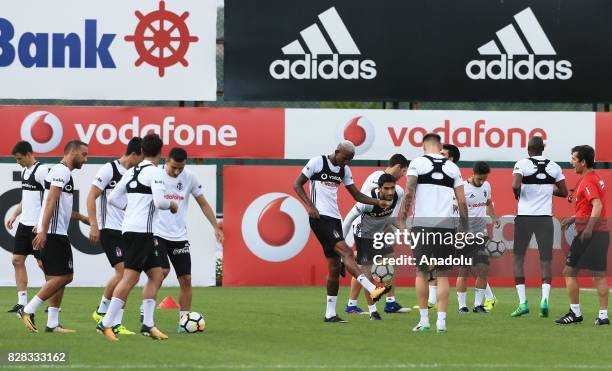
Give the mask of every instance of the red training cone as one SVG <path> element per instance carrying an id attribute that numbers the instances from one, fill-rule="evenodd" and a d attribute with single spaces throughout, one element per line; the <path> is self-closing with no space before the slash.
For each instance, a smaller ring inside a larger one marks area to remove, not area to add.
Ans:
<path id="1" fill-rule="evenodd" d="M 179 309 L 179 306 L 173 298 L 172 296 L 167 296 L 160 302 L 157 308 L 160 309 Z"/>

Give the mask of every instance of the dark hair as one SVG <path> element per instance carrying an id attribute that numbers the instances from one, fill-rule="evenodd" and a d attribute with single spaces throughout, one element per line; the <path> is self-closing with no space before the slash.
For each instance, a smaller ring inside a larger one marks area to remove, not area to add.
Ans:
<path id="1" fill-rule="evenodd" d="M 477 161 L 473 166 L 473 170 L 474 174 L 481 175 L 485 175 L 490 173 L 490 169 L 489 165 L 485 162 L 481 161 Z"/>
<path id="2" fill-rule="evenodd" d="M 88 144 L 79 140 L 71 140 L 65 145 L 64 150 L 64 154 L 67 154 L 73 150 L 79 149 L 82 146 L 88 146 Z"/>
<path id="3" fill-rule="evenodd" d="M 386 183 L 396 183 L 396 180 L 394 176 L 390 174 L 386 173 L 384 173 L 379 177 L 378 182 L 377 181 L 379 187 L 381 187 Z"/>
<path id="4" fill-rule="evenodd" d="M 163 145 L 162 141 L 158 134 L 155 133 L 151 133 L 144 136 L 142 140 L 142 150 L 145 157 L 155 157 L 160 155 Z"/>
<path id="5" fill-rule="evenodd" d="M 423 143 L 434 140 L 440 143 L 441 143 L 441 139 L 440 135 L 436 133 L 431 132 L 426 134 L 425 134 L 423 138 Z"/>
<path id="6" fill-rule="evenodd" d="M 458 148 L 458 147 L 452 144 L 443 144 L 443 149 L 448 151 L 449 156 L 455 164 L 456 163 L 458 162 L 460 158 L 460 152 Z"/>
<path id="7" fill-rule="evenodd" d="M 535 136 L 531 138 L 530 139 L 528 143 L 528 150 L 529 152 L 533 152 L 536 154 L 541 154 L 544 150 L 545 145 L 543 139 L 539 136 Z"/>
<path id="8" fill-rule="evenodd" d="M 134 137 L 128 142 L 125 154 L 127 156 L 131 155 L 133 153 L 140 155 L 142 154 L 142 138 L 138 137 Z"/>
<path id="9" fill-rule="evenodd" d="M 389 167 L 392 167 L 396 165 L 400 165 L 400 168 L 406 168 L 409 166 L 409 162 L 405 156 L 401 154 L 393 154 L 389 160 Z"/>
<path id="10" fill-rule="evenodd" d="M 182 162 L 186 161 L 187 157 L 187 153 L 183 148 L 177 147 L 175 147 L 170 150 L 168 158 L 173 160 L 177 162 Z"/>
<path id="11" fill-rule="evenodd" d="M 26 141 L 20 141 L 15 144 L 15 145 L 12 150 L 12 155 L 14 156 L 17 154 L 26 155 L 29 153 L 33 153 L 33 151 L 32 147 L 30 143 Z"/>
<path id="12" fill-rule="evenodd" d="M 575 151 L 577 157 L 579 161 L 585 161 L 587 168 L 594 168 L 595 164 L 595 151 L 591 146 L 587 145 L 580 145 L 572 148 L 572 155 Z"/>

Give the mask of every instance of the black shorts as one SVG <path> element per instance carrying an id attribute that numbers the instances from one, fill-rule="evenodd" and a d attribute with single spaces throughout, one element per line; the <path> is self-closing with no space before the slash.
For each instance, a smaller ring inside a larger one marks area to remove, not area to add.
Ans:
<path id="1" fill-rule="evenodd" d="M 311 228 L 321 245 L 327 258 L 339 257 L 339 255 L 335 253 L 334 246 L 339 242 L 344 241 L 341 220 L 327 216 L 321 214 L 320 219 L 314 219 L 310 218 L 309 221 Z"/>
<path id="2" fill-rule="evenodd" d="M 104 251 L 111 266 L 113 267 L 117 264 L 123 262 L 123 250 L 122 246 L 123 242 L 121 231 L 110 229 L 102 229 L 100 232 L 100 241 Z"/>
<path id="3" fill-rule="evenodd" d="M 191 274 L 191 270 L 190 245 L 188 241 L 170 241 L 156 236 L 155 239 L 161 259 L 161 267 L 164 269 L 170 269 L 170 262 L 171 262 L 177 277 Z"/>
<path id="4" fill-rule="evenodd" d="M 456 248 L 455 253 L 455 257 L 459 258 L 463 257 L 464 260 L 471 259 L 472 264 L 467 264 L 463 266 L 474 266 L 480 264 L 489 265 L 489 257 L 487 252 L 486 247 L 488 240 L 487 238 L 484 238 L 484 242 L 480 243 L 476 240 L 473 244 L 467 244 L 461 249 Z"/>
<path id="5" fill-rule="evenodd" d="M 423 257 L 440 259 L 453 259 L 455 252 L 454 244 L 450 242 L 449 234 L 455 235 L 455 229 L 449 228 L 425 227 L 414 227 L 411 233 L 416 233 L 421 232 L 421 236 L 412 252 L 415 259 L 415 263 L 418 269 L 422 272 L 430 271 L 434 269 L 446 271 L 452 268 L 452 265 L 430 265 L 426 262 L 422 261 Z"/>
<path id="6" fill-rule="evenodd" d="M 535 234 L 536 240 L 541 261 L 551 261 L 552 257 L 554 230 L 553 221 L 551 216 L 528 216 L 520 215 L 515 217 L 514 242 L 513 252 L 515 255 L 524 256 L 529 245 L 531 238 Z"/>
<path id="7" fill-rule="evenodd" d="M 71 246 L 68 237 L 64 235 L 47 234 L 47 239 L 44 247 L 41 251 L 41 258 L 45 275 L 52 276 L 62 276 L 72 274 L 74 273 L 73 266 L 73 259 Z"/>
<path id="8" fill-rule="evenodd" d="M 585 240 L 584 242 L 580 240 L 580 234 L 575 237 L 572 243 L 566 259 L 566 265 L 573 268 L 586 269 L 593 271 L 606 271 L 607 267 L 607 261 L 608 251 L 610 247 L 610 233 L 607 231 L 595 231 L 592 235 L 591 239 Z"/>
<path id="9" fill-rule="evenodd" d="M 131 269 L 140 272 L 145 271 L 157 267 L 161 267 L 161 254 L 159 253 L 152 233 L 147 233 L 127 232 L 123 234 L 123 243 L 124 265 L 125 269 Z"/>
<path id="10" fill-rule="evenodd" d="M 40 260 L 40 250 L 34 250 L 33 247 L 32 242 L 35 236 L 33 232 L 33 226 L 27 226 L 19 223 L 14 239 L 14 244 L 13 255 L 22 255 L 26 256 L 31 254 L 38 260 Z"/>
<path id="11" fill-rule="evenodd" d="M 385 244 L 382 248 L 378 249 L 374 247 L 374 239 L 359 237 L 354 234 L 354 238 L 357 251 L 357 263 L 360 265 L 372 265 L 375 256 L 380 255 L 384 256 L 389 255 L 393 253 L 393 247 Z"/>

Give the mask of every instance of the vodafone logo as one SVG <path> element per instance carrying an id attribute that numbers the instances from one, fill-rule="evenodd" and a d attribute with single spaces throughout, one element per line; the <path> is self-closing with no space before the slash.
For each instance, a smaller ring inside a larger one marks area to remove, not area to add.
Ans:
<path id="1" fill-rule="evenodd" d="M 263 260 L 271 262 L 279 262 L 286 261 L 294 257 L 305 247 L 310 233 L 308 215 L 301 203 L 289 194 L 275 192 L 265 194 L 255 199 L 248 207 L 243 215 L 241 230 L 246 245 L 251 252 Z"/>
<path id="2" fill-rule="evenodd" d="M 367 152 L 375 141 L 375 133 L 374 126 L 370 120 L 364 116 L 356 116 L 343 125 L 339 126 L 338 135 L 339 141 L 348 140 L 354 144 L 356 148 L 356 156 Z"/>
<path id="3" fill-rule="evenodd" d="M 21 139 L 31 143 L 34 152 L 41 153 L 45 153 L 50 152 L 56 148 L 61 142 L 63 134 L 62 124 L 56 115 L 46 111 L 35 111 L 27 116 L 23 121 L 21 127 Z"/>

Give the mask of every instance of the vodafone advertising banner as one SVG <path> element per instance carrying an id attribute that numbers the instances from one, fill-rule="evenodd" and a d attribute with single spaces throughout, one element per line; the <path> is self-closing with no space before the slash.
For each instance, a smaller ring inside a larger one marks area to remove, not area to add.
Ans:
<path id="1" fill-rule="evenodd" d="M 287 109 L 285 117 L 285 158 L 304 159 L 319 153 L 326 153 L 342 139 L 350 140 L 357 145 L 356 159 L 380 160 L 387 159 L 394 153 L 402 153 L 410 159 L 420 155 L 422 151 L 421 141 L 424 134 L 433 131 L 440 134 L 444 142 L 457 145 L 461 151 L 461 161 L 516 161 L 527 156 L 526 146 L 530 137 L 541 136 L 546 140 L 545 156 L 556 161 L 569 162 L 571 148 L 578 144 L 587 144 L 596 147 L 598 161 L 612 160 L 612 148 L 602 143 L 606 136 L 603 130 L 607 128 L 608 139 L 612 133 L 612 121 L 610 113 L 578 112 L 445 111 L 393 110 L 345 110 L 323 109 Z"/>
<path id="2" fill-rule="evenodd" d="M 216 100 L 216 46 L 217 2 L 213 0 L 194 0 L 130 1 L 116 0 L 94 1 L 62 0 L 2 0 L 1 4 L 0 33 L 0 98 L 17 99 L 68 99 L 133 100 Z"/>
<path id="3" fill-rule="evenodd" d="M 100 245 L 92 246 L 88 239 L 89 226 L 72 221 L 68 232 L 73 248 L 74 269 L 75 273 L 72 286 L 104 286 L 113 271 Z M 21 199 L 20 167 L 15 164 L 0 164 L 0 219 L 3 223 L 0 227 L 0 286 L 14 286 L 14 272 L 11 262 L 16 224 L 13 230 L 6 230 L 5 222 Z M 188 215 L 188 230 L 191 247 L 190 251 L 192 258 L 192 279 L 195 286 L 215 286 L 215 248 L 216 240 L 212 229 L 195 201 L 191 198 Z M 75 186 L 73 209 L 87 215 L 86 200 L 94 176 L 102 165 L 91 165 L 85 164 L 83 168 L 72 172 Z M 216 211 L 216 165 L 187 165 L 196 175 L 204 187 L 204 195 L 212 208 Z M 33 258 L 29 256 L 26 260 L 29 277 L 29 286 L 33 287 L 40 286 L 44 281 L 44 277 Z M 164 284 L 171 286 L 178 286 L 175 273 L 171 272 Z M 141 284 L 147 280 L 141 277 Z"/>
<path id="4" fill-rule="evenodd" d="M 281 286 L 324 285 L 327 274 L 327 265 L 320 245 L 310 230 L 306 209 L 291 187 L 302 169 L 298 166 L 225 166 L 224 171 L 224 216 L 225 241 L 223 286 Z M 492 186 L 492 195 L 497 215 L 504 217 L 502 228 L 492 231 L 496 240 L 503 239 L 508 249 L 512 250 L 513 230 L 513 217 L 516 212 L 516 203 L 511 192 L 512 168 L 492 170 L 489 180 Z M 565 199 L 555 198 L 554 203 L 555 226 L 553 274 L 560 278 L 570 237 L 560 231 L 559 217 L 573 215 L 573 204 L 569 204 Z M 512 255 L 510 250 L 500 258 L 492 260 L 491 272 L 495 272 L 493 276 L 508 281 L 512 274 Z M 526 276 L 539 276 L 539 264 L 537 247 L 533 239 L 526 261 Z M 339 204 L 341 215 L 347 215 L 354 202 L 347 191 L 342 186 L 339 192 Z M 413 284 L 414 267 L 395 267 L 400 284 Z M 355 181 L 359 188 L 367 176 L 379 168 L 365 167 L 351 167 Z M 578 178 L 571 170 L 565 170 L 569 189 L 575 188 Z M 598 170 L 606 183 L 612 185 L 612 170 Z M 396 247 L 396 254 L 412 254 L 406 246 Z M 471 174 L 471 169 L 463 168 L 462 173 L 465 179 Z M 608 266 L 612 268 L 612 254 L 608 254 Z M 608 198 L 607 203 L 608 211 L 612 206 L 612 200 Z M 401 180 L 400 185 L 405 186 L 405 179 Z M 243 186 L 246 178 L 249 187 Z M 348 283 L 348 278 L 342 281 Z"/>
<path id="5" fill-rule="evenodd" d="M 445 142 L 457 145 L 461 151 L 463 161 L 515 161 L 525 157 L 528 138 L 537 135 L 544 137 L 547 145 L 545 155 L 555 161 L 568 162 L 570 149 L 576 144 L 588 144 L 595 147 L 598 161 L 612 161 L 612 147 L 605 142 L 612 136 L 612 113 L 574 112 L 431 111 L 401 110 L 285 109 L 254 108 L 116 107 L 13 106 L 0 106 L 1 123 L 5 134 L 1 140 L 0 156 L 11 156 L 10 151 L 15 142 L 22 139 L 31 142 L 37 154 L 45 156 L 60 156 L 65 143 L 72 139 L 79 139 L 90 144 L 91 156 L 106 157 L 118 155 L 132 136 L 155 132 L 161 136 L 168 148 L 178 146 L 186 148 L 192 157 L 213 158 L 306 159 L 316 154 L 329 152 L 343 139 L 352 140 L 357 146 L 356 159 L 385 160 L 395 153 L 404 153 L 409 159 L 420 155 L 422 135 L 430 131 L 438 132 Z"/>
<path id="6" fill-rule="evenodd" d="M 184 147 L 192 158 L 230 157 L 249 158 L 282 158 L 284 149 L 284 109 L 225 109 L 162 107 L 74 107 L 52 106 L 0 106 L 0 114 L 4 134 L 1 140 L 0 156 L 10 156 L 12 147 L 18 140 L 26 140 L 31 143 L 36 154 L 47 156 L 62 156 L 64 144 L 73 139 L 79 139 L 89 144 L 90 157 L 114 157 L 124 152 L 126 143 L 134 136 L 143 136 L 150 132 L 157 132 L 165 142 L 164 155 L 173 146 Z"/>

